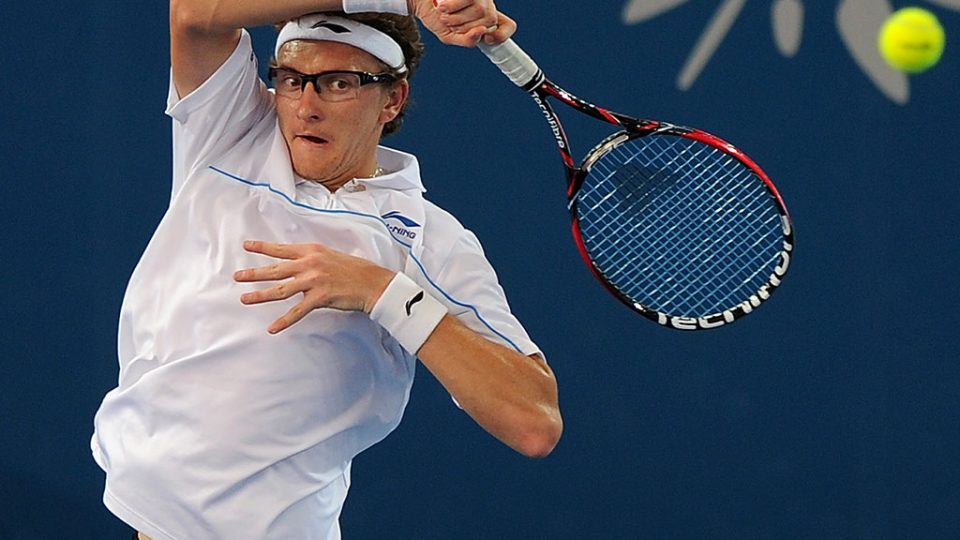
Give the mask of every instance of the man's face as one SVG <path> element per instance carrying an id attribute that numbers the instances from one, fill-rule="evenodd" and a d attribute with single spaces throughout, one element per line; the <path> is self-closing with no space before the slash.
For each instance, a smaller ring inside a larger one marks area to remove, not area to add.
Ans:
<path id="1" fill-rule="evenodd" d="M 377 166 L 375 154 L 384 124 L 397 116 L 408 93 L 407 81 L 392 83 L 362 85 L 358 99 L 330 103 L 320 98 L 312 84 L 307 84 L 299 98 L 276 96 L 279 127 L 288 147 L 295 172 L 304 178 L 322 183 L 332 190 L 352 179 L 372 176 Z M 370 54 L 353 46 L 336 42 L 296 40 L 283 45 L 277 59 L 279 66 L 307 74 L 339 70 L 383 73 L 383 66 Z"/>

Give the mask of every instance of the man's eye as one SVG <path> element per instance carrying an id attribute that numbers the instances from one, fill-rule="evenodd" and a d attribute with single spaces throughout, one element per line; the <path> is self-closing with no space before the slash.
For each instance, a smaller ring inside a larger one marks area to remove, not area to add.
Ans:
<path id="1" fill-rule="evenodd" d="M 342 92 L 350 90 L 358 85 L 349 77 L 331 77 L 326 82 L 325 87 L 334 92 Z"/>
<path id="2" fill-rule="evenodd" d="M 280 78 L 279 80 L 281 86 L 287 89 L 296 89 L 301 86 L 301 82 L 300 78 L 292 75 L 288 75 Z"/>

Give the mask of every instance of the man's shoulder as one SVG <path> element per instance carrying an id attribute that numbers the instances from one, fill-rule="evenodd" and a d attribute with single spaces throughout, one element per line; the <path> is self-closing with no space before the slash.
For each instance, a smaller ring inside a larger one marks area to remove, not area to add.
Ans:
<path id="1" fill-rule="evenodd" d="M 440 261 L 446 261 L 449 257 L 465 252 L 483 252 L 477 238 L 473 232 L 464 226 L 460 220 L 449 211 L 424 198 L 424 238 L 423 243 L 424 253 L 434 256 Z"/>
<path id="2" fill-rule="evenodd" d="M 450 242 L 455 242 L 459 240 L 464 236 L 472 234 L 454 214 L 425 197 L 423 200 L 425 220 L 425 231 L 431 237 L 438 239 L 444 239 Z"/>

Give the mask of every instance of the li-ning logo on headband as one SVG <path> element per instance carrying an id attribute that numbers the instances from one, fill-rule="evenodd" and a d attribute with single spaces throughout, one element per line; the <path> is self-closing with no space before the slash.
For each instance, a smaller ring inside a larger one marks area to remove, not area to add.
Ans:
<path id="1" fill-rule="evenodd" d="M 343 26 L 325 21 L 319 21 L 311 26 L 312 29 L 324 28 L 338 34 L 351 33 L 349 29 Z"/>
<path id="2" fill-rule="evenodd" d="M 290 21 L 280 30 L 274 50 L 275 56 L 279 56 L 281 47 L 287 42 L 295 40 L 313 40 L 338 42 L 353 46 L 372 55 L 400 73 L 407 71 L 404 54 L 399 42 L 377 28 L 348 18 L 329 15 L 312 14 Z"/>

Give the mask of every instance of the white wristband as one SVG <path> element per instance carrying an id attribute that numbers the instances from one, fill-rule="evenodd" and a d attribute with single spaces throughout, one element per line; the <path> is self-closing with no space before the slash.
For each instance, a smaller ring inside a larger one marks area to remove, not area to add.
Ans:
<path id="1" fill-rule="evenodd" d="M 444 305 L 425 291 L 410 278 L 399 271 L 383 292 L 371 311 L 370 317 L 388 331 L 408 353 L 415 355 L 448 311 Z"/>
<path id="2" fill-rule="evenodd" d="M 407 0 L 342 0 L 343 12 L 348 13 L 371 12 L 379 12 L 392 13 L 402 15 L 408 15 Z"/>

